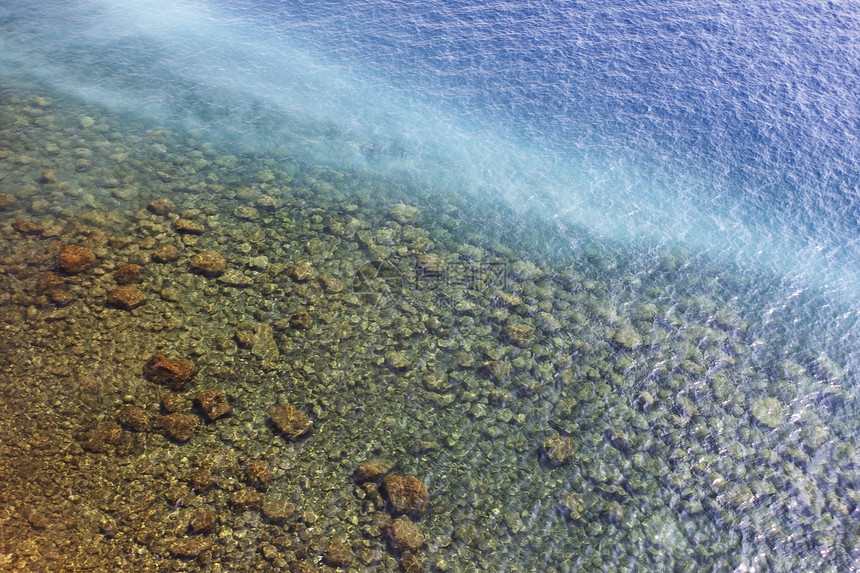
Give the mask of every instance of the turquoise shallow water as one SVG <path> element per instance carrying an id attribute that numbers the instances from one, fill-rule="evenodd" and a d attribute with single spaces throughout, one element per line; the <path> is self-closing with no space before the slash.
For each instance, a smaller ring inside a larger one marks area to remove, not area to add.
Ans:
<path id="1" fill-rule="evenodd" d="M 286 372 L 263 376 L 279 393 L 309 395 L 304 405 L 330 424 L 320 439 L 346 443 L 336 455 L 301 447 L 277 488 L 297 500 L 308 494 L 297 475 L 323 471 L 335 483 L 365 455 L 390 454 L 429 484 L 436 508 L 425 520 L 425 565 L 431 570 L 532 570 L 540 562 L 559 570 L 652 570 L 710 565 L 715 570 L 849 570 L 857 564 L 857 285 L 857 11 L 850 6 L 731 9 L 718 4 L 654 7 L 628 2 L 611 9 L 538 3 L 486 7 L 464 2 L 407 6 L 397 3 L 151 2 L 125 6 L 96 2 L 15 4 L 1 22 L 0 67 L 9 104 L 5 121 L 3 190 L 19 200 L 7 218 L 95 221 L 106 228 L 165 194 L 217 232 L 182 249 L 224 248 L 254 287 L 201 286 L 225 311 L 212 336 L 229 339 L 252 323 L 275 324 Z M 318 295 L 250 262 L 258 254 L 285 266 L 304 256 L 353 287 L 365 307 Z M 214 441 L 248 454 L 272 448 L 246 418 Z M 296 308 L 318 305 L 321 316 L 306 337 L 278 329 Z M 230 388 L 249 411 L 270 406 L 267 392 L 238 383 Z M 233 343 L 175 343 L 215 363 Z M 68 192 L 37 180 L 56 162 L 74 187 Z M 574 459 L 552 460 L 552 437 L 576 443 Z M 159 272 L 150 293 L 192 285 Z M 420 258 L 427 250 L 446 259 L 445 273 Z M 170 231 L 148 221 L 141 228 L 162 240 Z M 358 340 L 338 337 L 341 320 L 359 332 Z M 110 207 L 120 214 L 99 219 L 86 212 Z M 54 108 L 33 103 L 34 93 L 47 96 Z M 272 216 L 259 194 L 281 206 Z M 417 207 L 415 219 L 395 205 Z M 254 379 L 251 362 L 237 368 Z M 254 550 L 235 561 L 254 563 Z"/>

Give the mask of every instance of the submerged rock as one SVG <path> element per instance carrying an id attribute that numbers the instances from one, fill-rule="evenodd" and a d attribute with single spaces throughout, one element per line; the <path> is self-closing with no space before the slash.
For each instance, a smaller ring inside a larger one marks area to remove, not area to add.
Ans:
<path id="1" fill-rule="evenodd" d="M 199 418 L 191 414 L 175 413 L 162 416 L 156 420 L 154 427 L 164 432 L 167 436 L 178 441 L 184 442 L 189 440 L 194 434 L 199 424 Z"/>
<path id="2" fill-rule="evenodd" d="M 147 298 L 143 292 L 133 285 L 120 286 L 111 291 L 108 297 L 107 302 L 110 306 L 129 311 L 139 307 L 146 303 Z"/>
<path id="3" fill-rule="evenodd" d="M 66 245 L 60 251 L 55 260 L 56 266 L 60 271 L 71 274 L 78 274 L 92 267 L 96 261 L 95 255 L 91 249 L 76 245 Z"/>
<path id="4" fill-rule="evenodd" d="M 175 206 L 173 202 L 166 198 L 160 198 L 153 201 L 146 206 L 148 210 L 156 215 L 165 216 L 175 210 Z"/>
<path id="5" fill-rule="evenodd" d="M 311 328 L 313 324 L 313 319 L 307 311 L 299 309 L 293 313 L 290 318 L 290 325 L 291 327 L 305 330 Z"/>
<path id="6" fill-rule="evenodd" d="M 189 528 L 194 534 L 204 533 L 211 531 L 217 522 L 217 514 L 214 512 L 206 508 L 198 508 L 191 516 L 189 520 Z"/>
<path id="7" fill-rule="evenodd" d="M 253 285 L 253 279 L 236 269 L 231 269 L 226 271 L 218 278 L 218 282 L 227 286 L 240 287 L 245 287 Z"/>
<path id="8" fill-rule="evenodd" d="M 200 235 L 205 232 L 205 228 L 202 224 L 186 219 L 177 219 L 174 224 L 175 229 L 177 233 L 184 234 Z"/>
<path id="9" fill-rule="evenodd" d="M 228 402 L 226 394 L 221 390 L 217 388 L 212 388 L 199 393 L 195 398 L 195 401 L 211 422 L 231 413 L 232 410 Z"/>
<path id="10" fill-rule="evenodd" d="M 583 516 L 585 508 L 585 504 L 582 496 L 574 492 L 569 492 L 564 498 L 561 505 L 562 507 L 562 513 L 566 519 L 573 521 L 580 519 Z"/>
<path id="11" fill-rule="evenodd" d="M 114 272 L 114 279 L 118 285 L 122 286 L 140 283 L 142 280 L 142 269 L 139 265 L 133 264 L 128 264 L 122 266 Z"/>
<path id="12" fill-rule="evenodd" d="M 296 511 L 296 506 L 288 501 L 283 499 L 271 499 L 264 502 L 261 507 L 264 518 L 269 522 L 278 525 L 284 524 Z"/>
<path id="13" fill-rule="evenodd" d="M 196 368 L 191 362 L 177 359 L 172 361 L 162 354 L 156 354 L 145 365 L 143 371 L 145 377 L 153 382 L 164 385 L 174 390 L 182 390 L 196 373 Z"/>
<path id="14" fill-rule="evenodd" d="M 393 207 L 390 213 L 392 219 L 403 225 L 416 222 L 420 219 L 420 210 L 416 207 L 401 203 Z"/>
<path id="15" fill-rule="evenodd" d="M 132 405 L 125 405 L 119 411 L 116 418 L 117 422 L 127 429 L 138 432 L 143 431 L 149 426 L 149 420 L 145 412 L 139 407 Z"/>
<path id="16" fill-rule="evenodd" d="M 303 413 L 288 403 L 284 403 L 270 409 L 269 414 L 272 421 L 279 431 L 285 435 L 289 440 L 295 440 L 311 431 L 313 425 L 311 420 Z"/>
<path id="17" fill-rule="evenodd" d="M 338 538 L 331 538 L 328 543 L 323 553 L 323 562 L 330 567 L 346 567 L 352 562 L 354 555 L 352 548 L 349 544 Z"/>
<path id="18" fill-rule="evenodd" d="M 217 277 L 223 275 L 226 269 L 226 261 L 222 255 L 215 251 L 206 251 L 208 252 L 199 253 L 195 255 L 190 259 L 189 263 L 192 270 L 197 273 L 209 277 Z"/>
<path id="19" fill-rule="evenodd" d="M 392 519 L 385 530 L 386 537 L 392 550 L 397 554 L 407 551 L 414 552 L 421 548 L 424 542 L 424 538 L 419 527 L 408 518 L 404 517 Z"/>
<path id="20" fill-rule="evenodd" d="M 751 408 L 751 414 L 756 421 L 765 426 L 772 428 L 776 428 L 783 424 L 786 416 L 784 406 L 778 399 L 771 397 L 766 397 L 753 401 Z"/>
<path id="21" fill-rule="evenodd" d="M 115 444 L 119 441 L 122 435 L 122 429 L 118 423 L 114 422 L 109 422 L 98 429 L 87 437 L 81 444 L 83 449 L 94 453 L 102 453 L 106 451 L 110 445 Z"/>
<path id="22" fill-rule="evenodd" d="M 316 276 L 316 272 L 314 269 L 312 264 L 308 261 L 299 261 L 288 268 L 288 276 L 296 282 L 305 282 L 312 279 Z"/>
<path id="23" fill-rule="evenodd" d="M 189 558 L 195 558 L 199 556 L 205 551 L 211 549 L 212 543 L 204 537 L 189 537 L 174 541 L 169 548 L 169 552 L 176 557 Z"/>
<path id="24" fill-rule="evenodd" d="M 264 491 L 268 489 L 273 475 L 270 465 L 267 461 L 259 459 L 254 459 L 246 461 L 244 470 L 245 480 L 249 485 L 259 490 Z"/>
<path id="25" fill-rule="evenodd" d="M 353 476 L 356 483 L 361 484 L 367 482 L 374 482 L 379 480 L 389 472 L 390 472 L 394 465 L 391 461 L 379 459 L 371 459 L 360 463 L 353 472 Z"/>
<path id="26" fill-rule="evenodd" d="M 534 339 L 535 329 L 529 325 L 523 324 L 510 324 L 505 329 L 505 334 L 512 344 L 521 347 L 525 347 L 530 346 Z"/>
<path id="27" fill-rule="evenodd" d="M 154 251 L 152 257 L 156 262 L 163 263 L 172 262 L 178 260 L 180 256 L 180 252 L 172 243 L 161 247 Z"/>
<path id="28" fill-rule="evenodd" d="M 429 506 L 429 492 L 425 484 L 415 476 L 388 475 L 382 481 L 382 490 L 390 504 L 395 514 L 404 514 L 413 517 L 419 517 L 424 514 Z"/>
<path id="29" fill-rule="evenodd" d="M 18 204 L 17 198 L 13 195 L 9 193 L 0 193 L 0 211 L 4 211 L 11 210 L 17 208 Z"/>
<path id="30" fill-rule="evenodd" d="M 13 229 L 24 235 L 40 235 L 44 233 L 45 229 L 43 226 L 28 220 L 22 219 L 17 219 L 12 225 Z"/>
<path id="31" fill-rule="evenodd" d="M 616 330 L 613 334 L 612 337 L 613 342 L 623 347 L 631 350 L 637 348 L 643 344 L 642 338 L 636 330 L 631 326 L 626 326 Z"/>
<path id="32" fill-rule="evenodd" d="M 576 449 L 571 437 L 553 434 L 542 443 L 542 453 L 546 460 L 552 464 L 558 466 L 567 463 L 573 459 Z"/>

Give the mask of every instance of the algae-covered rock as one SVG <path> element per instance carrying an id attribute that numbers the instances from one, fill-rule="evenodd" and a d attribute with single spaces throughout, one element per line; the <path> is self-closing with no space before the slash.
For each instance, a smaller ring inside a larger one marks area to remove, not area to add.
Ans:
<path id="1" fill-rule="evenodd" d="M 585 510 L 585 504 L 582 496 L 574 492 L 570 492 L 565 495 L 561 503 L 562 513 L 566 519 L 573 521 L 580 519 L 583 515 Z"/>
<path id="2" fill-rule="evenodd" d="M 391 218 L 403 225 L 416 222 L 420 219 L 420 212 L 418 208 L 410 205 L 403 204 L 402 203 L 394 206 L 390 212 Z"/>
<path id="3" fill-rule="evenodd" d="M 631 326 L 628 325 L 615 330 L 612 336 L 612 341 L 621 346 L 630 350 L 635 349 L 642 345 L 643 340 L 640 334 Z"/>
<path id="4" fill-rule="evenodd" d="M 521 261 L 523 260 L 514 262 L 511 266 L 511 269 L 516 276 L 523 280 L 536 280 L 543 276 L 543 271 L 535 264 L 529 261 Z"/>
<path id="5" fill-rule="evenodd" d="M 512 344 L 523 348 L 528 346 L 534 341 L 535 329 L 527 324 L 518 323 L 508 325 L 505 329 L 505 334 Z"/>
<path id="6" fill-rule="evenodd" d="M 572 460 L 575 454 L 576 450 L 572 437 L 553 434 L 544 441 L 542 445 L 542 453 L 546 460 L 552 464 L 558 466 L 566 463 Z"/>
<path id="7" fill-rule="evenodd" d="M 785 420 L 786 414 L 784 405 L 778 400 L 772 397 L 766 397 L 754 401 L 751 406 L 751 414 L 756 421 L 765 426 L 772 428 L 776 428 L 783 424 Z"/>
<path id="8" fill-rule="evenodd" d="M 311 280 L 316 276 L 316 272 L 311 262 L 303 260 L 302 261 L 298 261 L 288 268 L 287 272 L 291 279 L 297 282 L 305 282 Z"/>

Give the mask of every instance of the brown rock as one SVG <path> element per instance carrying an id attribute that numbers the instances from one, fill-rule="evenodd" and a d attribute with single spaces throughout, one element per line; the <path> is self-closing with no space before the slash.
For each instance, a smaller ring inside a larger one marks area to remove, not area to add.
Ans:
<path id="1" fill-rule="evenodd" d="M 172 262 L 178 260 L 180 256 L 180 252 L 173 244 L 166 244 L 154 251 L 152 257 L 157 262 L 163 263 Z"/>
<path id="2" fill-rule="evenodd" d="M 421 517 L 429 506 L 429 492 L 425 484 L 415 476 L 409 476 L 387 475 L 382 482 L 382 490 L 392 507 L 395 514 L 404 514 L 414 517 Z"/>
<path id="3" fill-rule="evenodd" d="M 208 532 L 213 528 L 217 521 L 217 517 L 216 513 L 206 508 L 198 508 L 191 516 L 189 522 L 189 528 L 195 534 Z"/>
<path id="4" fill-rule="evenodd" d="M 271 468 L 267 461 L 258 459 L 255 459 L 246 461 L 244 471 L 245 477 L 245 481 L 254 488 L 264 491 L 268 489 L 271 480 L 273 476 Z"/>
<path id="5" fill-rule="evenodd" d="M 197 469 L 188 476 L 188 480 L 192 488 L 196 492 L 204 492 L 213 484 L 213 478 L 210 466 L 204 466 Z"/>
<path id="6" fill-rule="evenodd" d="M 289 563 L 288 568 L 289 573 L 314 573 L 315 569 L 312 565 L 304 562 L 293 561 Z"/>
<path id="7" fill-rule="evenodd" d="M 48 272 L 41 276 L 38 282 L 37 287 L 40 292 L 49 292 L 54 289 L 65 285 L 66 279 L 52 272 Z"/>
<path id="8" fill-rule="evenodd" d="M 227 400 L 226 394 L 221 389 L 213 388 L 204 391 L 200 393 L 195 397 L 195 401 L 204 412 L 211 422 L 231 413 L 231 408 Z"/>
<path id="9" fill-rule="evenodd" d="M 160 417 L 156 421 L 154 425 L 156 429 L 163 430 L 166 435 L 175 440 L 183 442 L 188 441 L 193 435 L 199 424 L 199 419 L 195 416 L 190 414 L 176 413 L 172 413 Z"/>
<path id="10" fill-rule="evenodd" d="M 354 557 L 353 550 L 349 544 L 337 538 L 331 538 L 326 547 L 323 554 L 323 562 L 331 567 L 345 567 L 350 564 Z"/>
<path id="11" fill-rule="evenodd" d="M 289 439 L 294 440 L 311 431 L 312 427 L 312 422 L 306 415 L 288 403 L 271 408 L 269 412 L 272 421 L 278 429 Z"/>
<path id="12" fill-rule="evenodd" d="M 393 469 L 393 463 L 387 460 L 375 459 L 371 459 L 360 463 L 354 470 L 353 476 L 357 484 L 361 484 L 367 482 L 376 482 Z"/>
<path id="13" fill-rule="evenodd" d="M 262 504 L 262 512 L 265 519 L 269 522 L 278 525 L 282 525 L 295 513 L 296 509 L 295 505 L 283 499 L 273 499 L 267 501 Z"/>
<path id="14" fill-rule="evenodd" d="M 46 230 L 43 226 L 27 220 L 19 219 L 12 224 L 13 229 L 22 234 L 27 235 L 40 235 Z"/>
<path id="15" fill-rule="evenodd" d="M 142 409 L 133 405 L 125 405 L 119 411 L 116 418 L 117 422 L 125 428 L 137 432 L 143 431 L 148 427 L 149 423 L 148 417 Z"/>
<path id="16" fill-rule="evenodd" d="M 242 510 L 255 509 L 260 509 L 262 504 L 263 494 L 252 488 L 244 488 L 231 495 L 229 500 L 230 504 L 237 508 Z"/>
<path id="17" fill-rule="evenodd" d="M 311 316 L 306 311 L 302 310 L 296 310 L 291 316 L 290 321 L 290 325 L 294 328 L 305 329 L 309 329 L 313 324 L 313 320 Z"/>
<path id="18" fill-rule="evenodd" d="M 406 551 L 413 552 L 417 551 L 423 545 L 424 541 L 423 535 L 419 527 L 409 519 L 405 517 L 392 519 L 385 531 L 389 544 L 392 550 L 397 553 L 401 553 Z"/>
<path id="19" fill-rule="evenodd" d="M 315 277 L 316 273 L 312 265 L 309 261 L 299 261 L 288 268 L 288 274 L 294 281 L 301 282 L 307 281 Z"/>
<path id="20" fill-rule="evenodd" d="M 55 259 L 56 266 L 60 271 L 72 274 L 76 274 L 85 271 L 95 264 L 96 258 L 92 250 L 78 245 L 65 245 Z"/>
<path id="21" fill-rule="evenodd" d="M 12 210 L 16 208 L 18 203 L 16 197 L 9 193 L 0 193 L 0 211 Z"/>
<path id="22" fill-rule="evenodd" d="M 109 295 L 107 301 L 109 305 L 121 309 L 130 311 L 146 303 L 147 298 L 143 292 L 133 285 L 117 286 Z"/>
<path id="23" fill-rule="evenodd" d="M 197 254 L 192 257 L 190 261 L 190 266 L 193 271 L 208 277 L 216 277 L 222 275 L 226 269 L 226 261 L 222 255 L 215 251 L 208 251 L 206 252 Z"/>
<path id="24" fill-rule="evenodd" d="M 147 209 L 151 212 L 158 215 L 165 216 L 174 210 L 175 206 L 173 202 L 166 198 L 160 198 L 153 201 L 147 205 Z"/>
<path id="25" fill-rule="evenodd" d="M 125 285 L 136 284 L 142 282 L 142 269 L 139 265 L 133 264 L 128 264 L 122 266 L 114 272 L 114 278 L 118 285 Z"/>
<path id="26" fill-rule="evenodd" d="M 50 290 L 47 294 L 50 301 L 54 304 L 61 307 L 66 306 L 72 302 L 73 302 L 74 298 L 70 293 L 63 288 L 56 288 Z"/>
<path id="27" fill-rule="evenodd" d="M 115 422 L 109 422 L 98 429 L 87 437 L 81 444 L 85 450 L 95 453 L 101 453 L 106 451 L 110 445 L 117 443 L 120 439 L 122 434 L 122 428 Z"/>
<path id="28" fill-rule="evenodd" d="M 179 390 L 183 389 L 190 379 L 194 376 L 196 369 L 192 363 L 184 360 L 171 360 L 167 358 L 162 354 L 156 354 L 145 365 L 143 371 L 145 377 L 153 382 L 165 385 L 174 390 Z"/>
<path id="29" fill-rule="evenodd" d="M 177 219 L 174 224 L 175 229 L 178 233 L 199 235 L 205 233 L 205 228 L 202 224 L 186 219 Z"/>
<path id="30" fill-rule="evenodd" d="M 169 552 L 176 557 L 189 558 L 195 558 L 211 548 L 211 542 L 203 537 L 190 537 L 177 540 L 172 543 L 169 548 Z"/>

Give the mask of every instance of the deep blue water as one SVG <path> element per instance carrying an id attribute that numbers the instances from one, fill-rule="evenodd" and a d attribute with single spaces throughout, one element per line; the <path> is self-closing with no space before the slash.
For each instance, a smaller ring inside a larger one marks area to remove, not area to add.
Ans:
<path id="1" fill-rule="evenodd" d="M 282 138 L 278 123 L 259 119 L 267 114 L 294 120 L 290 135 L 300 132 L 318 157 L 422 175 L 430 185 L 443 183 L 507 198 L 511 204 L 542 208 L 559 224 L 583 224 L 600 235 L 660 243 L 685 242 L 731 260 L 761 266 L 798 280 L 797 289 L 814 286 L 856 297 L 860 280 L 860 200 L 858 196 L 860 3 L 775 3 L 759 7 L 727 3 L 621 2 L 605 8 L 588 3 L 520 2 L 487 5 L 475 2 L 149 2 L 124 7 L 107 2 L 25 3 L 7 14 L 2 51 L 4 58 L 71 91 L 108 104 L 222 130 L 223 138 L 273 146 Z"/>

